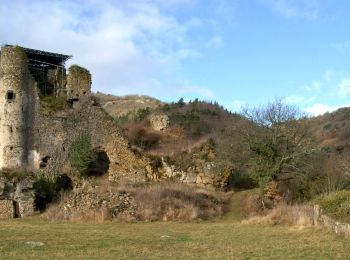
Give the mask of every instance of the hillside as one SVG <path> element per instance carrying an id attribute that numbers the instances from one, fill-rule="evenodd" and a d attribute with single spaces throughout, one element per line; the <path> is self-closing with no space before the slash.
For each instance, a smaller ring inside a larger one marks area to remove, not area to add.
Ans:
<path id="1" fill-rule="evenodd" d="M 139 109 L 144 109 L 148 107 L 153 109 L 163 104 L 164 103 L 152 97 L 135 95 L 120 96 L 116 96 L 99 92 L 94 94 L 94 95 L 98 102 L 99 102 L 106 112 L 110 114 L 114 118 L 121 117 L 133 112 Z"/>
<path id="2" fill-rule="evenodd" d="M 153 178 L 157 179 L 169 172 L 168 167 L 172 168 L 170 176 L 181 175 L 190 182 L 198 182 L 198 176 L 205 175 L 215 187 L 226 187 L 229 183 L 230 176 L 234 173 L 241 173 L 246 174 L 250 168 L 246 166 L 250 156 L 249 150 L 244 139 L 244 132 L 247 127 L 254 127 L 248 120 L 237 114 L 228 111 L 218 104 L 196 100 L 186 103 L 181 100 L 167 104 L 161 103 L 157 106 L 151 107 L 143 107 L 136 110 L 131 110 L 127 113 L 120 114 L 118 108 L 114 111 L 105 109 L 114 117 L 123 131 L 124 136 L 128 139 L 133 148 L 148 155 L 152 162 Z M 128 99 L 130 106 L 134 108 L 138 106 L 139 102 Z M 150 104 L 146 102 L 142 105 Z"/>
<path id="3" fill-rule="evenodd" d="M 320 144 L 323 148 L 330 152 L 336 152 L 340 153 L 349 150 L 350 146 L 350 107 L 345 107 L 331 113 L 327 113 L 321 116 L 316 117 L 309 119 L 311 133 L 314 133 L 315 137 Z"/>

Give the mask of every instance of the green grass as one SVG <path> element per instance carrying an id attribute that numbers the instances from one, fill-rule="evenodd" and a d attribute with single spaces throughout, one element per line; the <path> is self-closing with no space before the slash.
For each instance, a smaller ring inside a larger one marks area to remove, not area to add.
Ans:
<path id="1" fill-rule="evenodd" d="M 290 258 L 309 259 L 346 259 L 350 254 L 350 240 L 327 231 L 311 228 L 301 228 L 279 225 L 241 225 L 239 213 L 236 209 L 232 214 L 215 221 L 195 222 L 191 223 L 171 222 L 152 222 L 126 223 L 116 222 L 94 223 L 53 223 L 47 222 L 37 217 L 0 222 L 0 232 L 1 236 L 0 249 L 0 259 L 286 259 Z M 23 243 L 30 240 L 44 242 L 44 247 L 30 247 Z"/>

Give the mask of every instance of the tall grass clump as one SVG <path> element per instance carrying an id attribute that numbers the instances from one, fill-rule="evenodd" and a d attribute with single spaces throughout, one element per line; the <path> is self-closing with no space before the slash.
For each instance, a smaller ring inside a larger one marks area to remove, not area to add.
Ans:
<path id="1" fill-rule="evenodd" d="M 274 208 L 265 212 L 261 215 L 253 216 L 243 221 L 244 224 L 284 224 L 300 226 L 313 226 L 313 218 L 314 214 L 312 205 L 303 204 L 289 205 L 285 203 L 280 203 Z"/>

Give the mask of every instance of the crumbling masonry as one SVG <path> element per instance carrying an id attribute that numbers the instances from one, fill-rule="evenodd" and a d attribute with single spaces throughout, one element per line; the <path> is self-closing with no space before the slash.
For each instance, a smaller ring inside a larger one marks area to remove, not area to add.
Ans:
<path id="1" fill-rule="evenodd" d="M 76 138 L 82 135 L 90 135 L 93 148 L 98 156 L 103 155 L 110 181 L 118 181 L 122 179 L 137 181 L 145 181 L 146 177 L 145 162 L 134 154 L 128 147 L 127 141 L 122 138 L 114 121 L 94 100 L 91 96 L 91 75 L 89 71 L 76 65 L 70 67 L 66 76 L 65 63 L 71 56 L 7 45 L 1 48 L 0 63 L 0 219 L 32 215 L 35 209 L 33 183 L 37 173 L 56 176 L 69 171 L 69 148 Z M 50 113 L 43 111 L 41 103 L 46 98 L 63 99 L 68 104 L 68 108 Z M 26 178 L 17 178 L 13 175 L 20 173 L 28 173 Z"/>

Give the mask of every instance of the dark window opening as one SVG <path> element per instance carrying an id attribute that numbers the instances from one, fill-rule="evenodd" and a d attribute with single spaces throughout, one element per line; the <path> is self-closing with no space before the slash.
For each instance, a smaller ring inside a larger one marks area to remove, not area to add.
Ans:
<path id="1" fill-rule="evenodd" d="M 99 149 L 95 149 L 92 153 L 92 159 L 88 167 L 87 171 L 87 175 L 90 176 L 100 176 L 105 174 L 108 172 L 109 168 L 110 161 L 108 156 L 106 152 L 103 150 Z"/>
<path id="2" fill-rule="evenodd" d="M 13 146 L 10 146 L 9 149 L 12 150 L 13 150 Z"/>
<path id="3" fill-rule="evenodd" d="M 11 90 L 9 90 L 6 94 L 6 99 L 10 101 L 10 100 L 14 100 L 15 98 L 15 93 Z"/>
<path id="4" fill-rule="evenodd" d="M 86 91 L 84 91 L 83 94 L 84 96 L 86 93 Z"/>
<path id="5" fill-rule="evenodd" d="M 73 93 L 73 90 L 72 90 L 69 92 Z"/>
<path id="6" fill-rule="evenodd" d="M 13 210 L 14 214 L 13 216 L 14 218 L 18 218 L 20 217 L 19 206 L 18 202 L 13 200 Z"/>
<path id="7" fill-rule="evenodd" d="M 9 133 L 13 133 L 13 127 L 12 126 L 8 126 Z"/>
<path id="8" fill-rule="evenodd" d="M 69 99 L 68 102 L 71 108 L 74 104 L 75 103 L 79 101 L 79 99 L 77 98 L 71 98 L 73 99 Z"/>
<path id="9" fill-rule="evenodd" d="M 46 156 L 42 158 L 40 164 L 40 168 L 46 168 L 49 160 L 50 160 L 51 157 L 50 156 Z"/>

